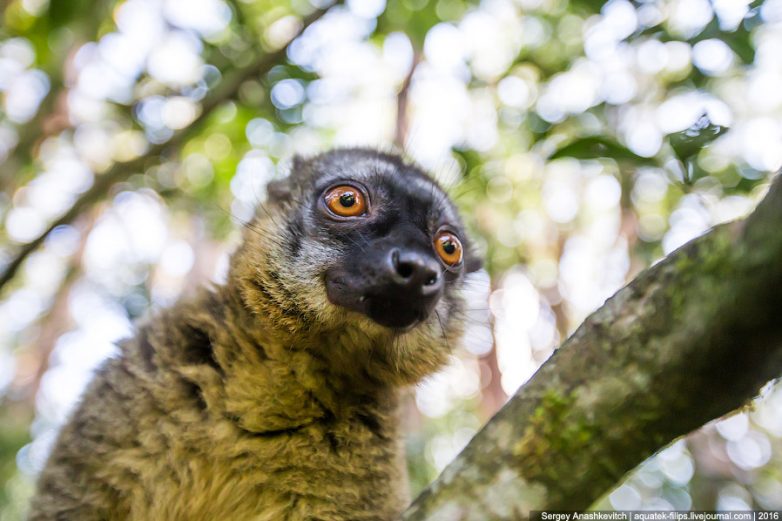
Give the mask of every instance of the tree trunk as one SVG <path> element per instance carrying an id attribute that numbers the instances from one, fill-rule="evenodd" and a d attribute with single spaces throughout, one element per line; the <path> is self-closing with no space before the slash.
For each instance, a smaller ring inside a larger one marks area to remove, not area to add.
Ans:
<path id="1" fill-rule="evenodd" d="M 746 404 L 766 382 L 782 373 L 782 178 L 778 175 L 769 193 L 749 218 L 717 227 L 689 243 L 644 272 L 595 311 L 516 394 L 402 516 L 407 520 L 527 519 L 531 510 L 585 509 L 617 483 L 629 471 L 664 445 L 712 420 Z"/>

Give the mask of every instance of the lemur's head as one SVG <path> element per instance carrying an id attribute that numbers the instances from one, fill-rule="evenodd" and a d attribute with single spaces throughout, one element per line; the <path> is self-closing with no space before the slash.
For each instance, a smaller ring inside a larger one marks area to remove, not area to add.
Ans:
<path id="1" fill-rule="evenodd" d="M 455 206 L 439 186 L 420 169 L 393 155 L 366 149 L 340 149 L 307 159 L 295 158 L 290 177 L 269 184 L 267 199 L 247 228 L 242 246 L 232 262 L 232 276 L 239 280 L 245 303 L 281 328 L 294 333 L 328 339 L 323 349 L 334 349 L 325 355 L 339 363 L 362 367 L 364 373 L 402 383 L 414 381 L 440 366 L 462 331 L 464 304 L 460 292 L 466 274 L 481 267 L 472 249 Z"/>

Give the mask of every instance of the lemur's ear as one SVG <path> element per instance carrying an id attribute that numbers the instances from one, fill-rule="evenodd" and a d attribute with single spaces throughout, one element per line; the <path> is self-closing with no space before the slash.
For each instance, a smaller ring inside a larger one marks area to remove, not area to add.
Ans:
<path id="1" fill-rule="evenodd" d="M 292 157 L 291 164 L 291 177 L 296 177 L 302 174 L 306 167 L 305 166 L 306 160 L 300 155 L 297 154 Z"/>
<path id="2" fill-rule="evenodd" d="M 274 204 L 287 202 L 291 200 L 292 195 L 292 191 L 290 179 L 286 177 L 281 179 L 274 180 L 269 182 L 266 187 L 267 193 L 267 202 Z"/>
<path id="3" fill-rule="evenodd" d="M 471 273 L 475 272 L 479 270 L 483 267 L 483 263 L 481 259 L 476 254 L 472 252 L 468 252 L 465 258 L 464 263 L 464 267 L 467 273 Z"/>
<path id="4" fill-rule="evenodd" d="M 267 185 L 267 201 L 271 203 L 285 203 L 291 201 L 294 181 L 302 169 L 304 161 L 300 156 L 293 156 L 291 164 L 289 176 L 271 181 Z"/>

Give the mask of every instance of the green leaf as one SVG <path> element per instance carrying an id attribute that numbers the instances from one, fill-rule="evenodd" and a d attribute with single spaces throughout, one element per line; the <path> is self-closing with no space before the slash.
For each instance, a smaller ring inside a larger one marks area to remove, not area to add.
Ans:
<path id="1" fill-rule="evenodd" d="M 610 158 L 620 161 L 630 161 L 640 164 L 657 164 L 653 159 L 639 156 L 617 141 L 607 136 L 587 136 L 571 142 L 561 147 L 550 156 L 550 160 L 565 157 L 572 157 L 578 159 L 587 159 Z"/>
<path id="2" fill-rule="evenodd" d="M 437 2 L 433 0 L 405 0 L 407 1 L 389 2 L 384 13 L 378 18 L 376 31 L 380 34 L 388 34 L 395 31 L 404 32 L 410 39 L 415 49 L 422 49 L 426 35 L 431 28 L 442 21 L 438 15 L 436 7 Z"/>
<path id="3" fill-rule="evenodd" d="M 691 127 L 682 131 L 668 135 L 669 142 L 677 157 L 686 164 L 696 155 L 718 137 L 727 131 L 727 127 L 713 124 L 705 112 Z"/>

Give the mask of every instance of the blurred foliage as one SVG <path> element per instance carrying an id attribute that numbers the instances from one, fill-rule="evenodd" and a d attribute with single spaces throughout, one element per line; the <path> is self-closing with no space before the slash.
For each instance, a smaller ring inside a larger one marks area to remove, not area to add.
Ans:
<path id="1" fill-rule="evenodd" d="M 21 423 L 17 420 L 7 418 L 7 412 L 2 422 L 3 428 L 0 432 L 0 505 L 6 505 L 10 500 L 8 486 L 9 482 L 16 473 L 16 467 L 15 462 L 17 453 L 24 445 L 30 441 L 30 437 L 27 425 Z"/>
<path id="2" fill-rule="evenodd" d="M 165 144 L 199 115 L 203 101 L 232 73 L 286 44 L 309 13 L 329 5 L 321 0 L 125 0 L 121 1 L 9 0 L 0 3 L 0 266 L 9 262 L 21 244 L 31 241 L 112 167 L 146 156 L 152 146 L 163 143 L 163 153 L 130 170 L 81 217 L 55 231 L 4 292 L 0 307 L 0 419 L 0 474 L 0 519 L 17 519 L 51 440 L 95 365 L 111 353 L 112 342 L 130 332 L 130 321 L 221 275 L 240 223 L 250 218 L 269 180 L 286 172 L 288 158 L 337 145 L 389 146 L 403 119 L 395 111 L 405 97 L 409 127 L 402 148 L 449 187 L 473 230 L 491 276 L 491 335 L 486 301 L 476 295 L 466 342 L 452 368 L 419 386 L 409 407 L 409 463 L 414 493 L 434 477 L 519 384 L 523 383 L 585 316 L 643 268 L 716 223 L 746 215 L 761 196 L 771 173 L 782 165 L 782 65 L 782 1 L 614 0 L 399 0 L 357 0 L 333 7 L 287 48 L 285 60 L 244 80 L 182 143 Z M 600 504 L 610 508 L 782 508 L 782 392 L 771 387 L 754 411 L 714 424 L 652 458 Z"/>

